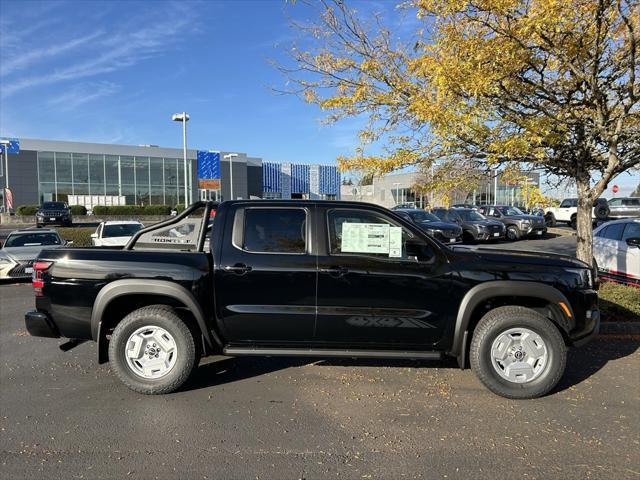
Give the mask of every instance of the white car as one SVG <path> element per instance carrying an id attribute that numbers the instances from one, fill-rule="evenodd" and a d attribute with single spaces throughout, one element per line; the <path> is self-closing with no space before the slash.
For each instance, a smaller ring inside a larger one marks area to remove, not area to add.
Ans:
<path id="1" fill-rule="evenodd" d="M 0 279 L 10 279 L 27 278 L 31 277 L 33 268 L 32 266 L 35 260 L 43 249 L 60 248 L 71 244 L 74 242 L 67 242 L 60 237 L 56 230 L 50 229 L 43 229 L 33 230 L 25 229 L 11 232 L 0 250 Z"/>
<path id="2" fill-rule="evenodd" d="M 624 219 L 605 223 L 594 230 L 593 251 L 600 277 L 627 284 L 640 286 L 640 219 Z"/>
<path id="3" fill-rule="evenodd" d="M 99 224 L 95 233 L 91 234 L 92 241 L 92 245 L 97 247 L 108 246 L 125 246 L 132 236 L 145 226 L 141 223 L 136 221 L 106 221 Z"/>

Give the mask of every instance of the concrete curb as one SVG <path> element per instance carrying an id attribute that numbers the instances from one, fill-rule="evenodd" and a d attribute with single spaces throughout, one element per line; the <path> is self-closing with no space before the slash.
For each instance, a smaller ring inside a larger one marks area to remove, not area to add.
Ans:
<path id="1" fill-rule="evenodd" d="M 599 334 L 610 335 L 608 334 L 614 335 L 625 334 L 640 335 L 640 321 L 636 322 L 601 322 Z"/>

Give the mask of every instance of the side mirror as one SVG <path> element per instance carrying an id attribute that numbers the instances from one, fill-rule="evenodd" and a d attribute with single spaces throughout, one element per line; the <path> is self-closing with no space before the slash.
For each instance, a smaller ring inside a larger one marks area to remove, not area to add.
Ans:
<path id="1" fill-rule="evenodd" d="M 92 233 L 90 236 L 91 238 L 96 239 L 98 238 L 98 234 L 96 233 Z"/>
<path id="2" fill-rule="evenodd" d="M 628 246 L 633 247 L 640 248 L 640 237 L 631 237 L 626 239 L 626 242 Z"/>

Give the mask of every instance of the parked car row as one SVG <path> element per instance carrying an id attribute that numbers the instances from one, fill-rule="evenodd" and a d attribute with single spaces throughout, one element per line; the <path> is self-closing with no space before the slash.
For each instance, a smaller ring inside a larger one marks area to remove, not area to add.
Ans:
<path id="1" fill-rule="evenodd" d="M 525 237 L 538 237 L 543 235 L 547 230 L 543 216 L 527 215 L 516 207 L 495 205 L 486 205 L 475 208 L 464 207 L 450 208 L 434 208 L 431 213 L 418 209 L 411 209 L 395 207 L 394 211 L 401 216 L 415 223 L 428 234 L 446 244 L 465 242 L 472 243 L 506 239 L 510 241 L 516 241 Z"/>

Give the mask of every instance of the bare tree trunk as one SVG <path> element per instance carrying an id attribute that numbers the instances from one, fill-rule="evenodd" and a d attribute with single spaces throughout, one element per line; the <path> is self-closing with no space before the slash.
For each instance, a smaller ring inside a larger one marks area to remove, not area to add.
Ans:
<path id="1" fill-rule="evenodd" d="M 592 212 L 593 208 L 593 200 L 590 194 L 589 176 L 585 178 L 580 178 L 576 179 L 578 195 L 577 220 L 577 258 L 585 262 L 591 266 L 593 262 L 593 254 L 592 250 L 593 240 Z"/>

